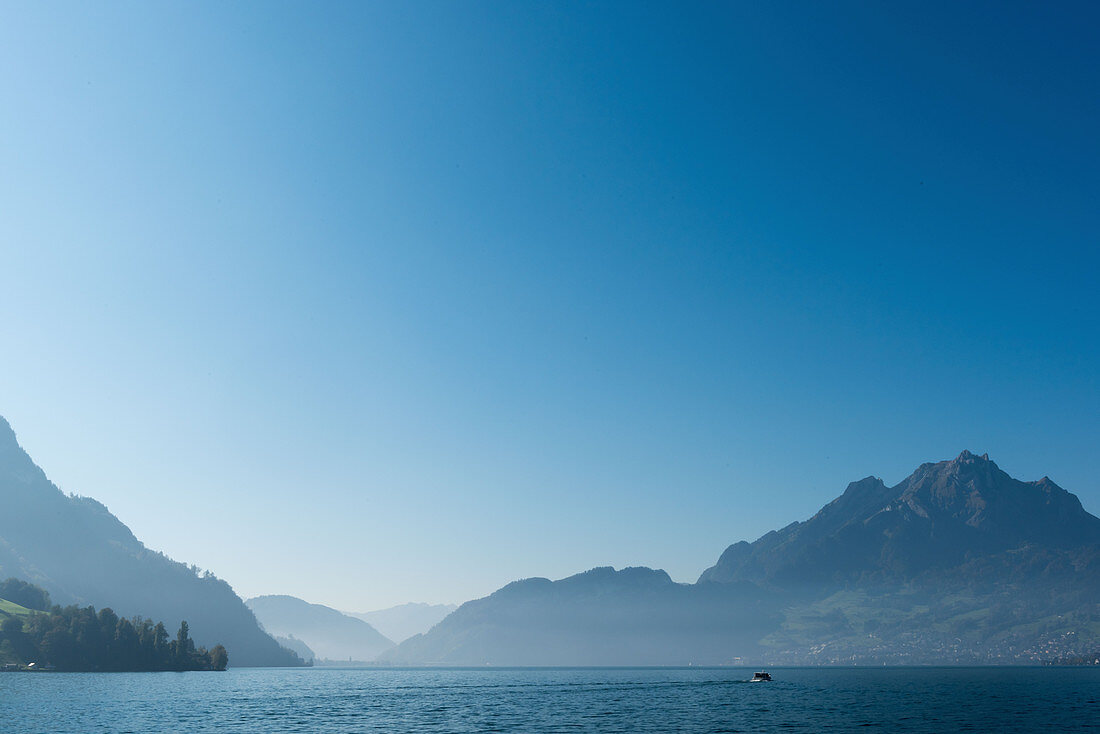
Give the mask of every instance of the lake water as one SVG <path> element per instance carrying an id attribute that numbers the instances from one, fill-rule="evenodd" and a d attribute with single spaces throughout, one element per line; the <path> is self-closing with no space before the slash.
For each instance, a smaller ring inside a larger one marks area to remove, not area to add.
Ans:
<path id="1" fill-rule="evenodd" d="M 0 674 L 0 729 L 25 732 L 447 732 L 696 732 L 864 730 L 912 732 L 989 731 L 1073 731 L 1100 727 L 1100 668 L 1004 668 L 772 669 L 773 683 L 750 683 L 751 669 L 317 669 L 241 669 L 220 673 L 83 674 Z"/>

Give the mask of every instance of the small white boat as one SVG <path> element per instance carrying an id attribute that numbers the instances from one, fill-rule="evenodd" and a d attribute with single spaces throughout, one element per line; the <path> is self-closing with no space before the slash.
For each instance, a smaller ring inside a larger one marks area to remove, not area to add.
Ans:
<path id="1" fill-rule="evenodd" d="M 773 680 L 770 674 L 766 672 L 757 672 L 753 674 L 752 682 L 769 682 Z"/>

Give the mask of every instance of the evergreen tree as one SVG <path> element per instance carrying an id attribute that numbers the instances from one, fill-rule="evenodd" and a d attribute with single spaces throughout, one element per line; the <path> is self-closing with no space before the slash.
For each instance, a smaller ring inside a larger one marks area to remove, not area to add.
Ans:
<path id="1" fill-rule="evenodd" d="M 213 670 L 222 671 L 226 669 L 228 662 L 228 655 L 224 646 L 218 643 L 210 652 L 210 660 Z"/>

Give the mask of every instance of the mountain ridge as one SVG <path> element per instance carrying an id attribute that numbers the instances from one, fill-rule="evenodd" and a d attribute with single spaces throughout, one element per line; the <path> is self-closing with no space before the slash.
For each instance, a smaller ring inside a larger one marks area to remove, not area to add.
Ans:
<path id="1" fill-rule="evenodd" d="M 556 581 L 538 577 L 513 581 L 484 598 L 466 602 L 429 631 L 404 641 L 380 659 L 388 664 L 497 665 L 660 665 L 716 664 L 732 662 L 732 647 L 747 646 L 757 651 L 752 639 L 764 635 L 777 613 L 752 584 L 677 584 L 662 569 L 599 567 Z"/>
<path id="2" fill-rule="evenodd" d="M 430 631 L 407 640 L 388 655 L 390 660 L 406 663 L 477 664 L 645 664 L 725 663 L 731 660 L 797 664 L 892 664 L 1038 662 L 1054 648 L 1062 655 L 1100 646 L 1100 520 L 1083 509 L 1078 499 L 1046 477 L 1030 483 L 1011 478 L 987 457 L 964 451 L 954 459 L 923 464 L 892 488 L 873 475 L 857 481 L 808 519 L 729 546 L 695 584 L 674 584 L 662 570 L 598 568 L 557 581 L 533 578 L 510 583 L 486 597 L 466 603 Z"/>
<path id="3" fill-rule="evenodd" d="M 986 456 L 963 451 L 955 459 L 920 465 L 910 476 L 891 487 L 871 476 L 848 485 L 845 491 L 806 521 L 793 523 L 778 531 L 769 532 L 750 544 L 744 541 L 728 546 L 715 565 L 702 572 L 698 580 L 718 581 L 747 580 L 783 588 L 824 580 L 874 578 L 888 582 L 961 561 L 966 552 L 1001 552 L 1029 541 L 1060 549 L 1100 541 L 1100 520 L 1085 511 L 1078 499 L 1046 477 L 1030 483 L 1011 478 Z"/>

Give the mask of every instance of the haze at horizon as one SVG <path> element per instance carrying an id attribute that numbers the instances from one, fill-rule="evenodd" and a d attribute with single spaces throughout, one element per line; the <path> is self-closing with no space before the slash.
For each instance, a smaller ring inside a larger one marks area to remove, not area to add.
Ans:
<path id="1" fill-rule="evenodd" d="M 244 596 L 284 593 L 356 612 L 408 601 L 463 602 L 522 576 L 560 577 L 598 565 L 648 565 L 690 582 L 729 544 L 807 517 L 852 481 L 872 473 L 894 485 L 920 463 L 983 451 L 1022 480 L 1048 475 L 1100 514 L 1094 447 L 1100 437 L 1096 295 L 1097 102 L 1094 7 L 880 5 L 662 8 L 657 5 L 304 5 L 8 5 L 0 23 L 0 73 L 7 103 L 0 117 L 0 300 L 4 313 L 0 408 L 31 455 L 63 490 L 100 499 L 152 548 L 212 570 Z"/>

